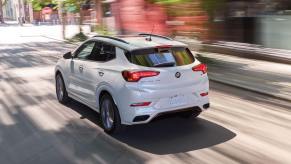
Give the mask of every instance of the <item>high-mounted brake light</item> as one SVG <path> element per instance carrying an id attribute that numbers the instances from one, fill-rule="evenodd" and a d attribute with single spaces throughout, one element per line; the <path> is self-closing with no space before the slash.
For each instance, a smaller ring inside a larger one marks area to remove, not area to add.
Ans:
<path id="1" fill-rule="evenodd" d="M 204 64 L 200 64 L 198 65 L 193 67 L 192 70 L 195 72 L 200 71 L 204 74 L 208 73 L 207 72 L 207 66 Z"/>
<path id="2" fill-rule="evenodd" d="M 156 76 L 160 74 L 160 72 L 154 71 L 123 71 L 122 74 L 123 77 L 126 81 L 131 82 L 138 82 L 141 78 L 150 77 Z"/>
<path id="3" fill-rule="evenodd" d="M 158 46 L 154 47 L 159 49 L 160 48 L 171 48 L 173 46 L 171 45 L 158 45 L 160 46 Z"/>

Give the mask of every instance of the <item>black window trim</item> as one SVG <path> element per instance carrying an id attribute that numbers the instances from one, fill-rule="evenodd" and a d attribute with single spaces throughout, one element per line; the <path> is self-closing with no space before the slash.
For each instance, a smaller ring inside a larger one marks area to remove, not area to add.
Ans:
<path id="1" fill-rule="evenodd" d="M 78 58 L 78 55 L 80 52 L 81 51 L 84 49 L 84 45 L 88 43 L 90 44 L 91 41 L 93 43 L 94 42 L 94 46 L 92 50 L 92 52 L 95 48 L 96 44 L 95 42 L 91 40 L 90 40 L 88 41 L 87 41 L 82 44 L 77 48 L 73 54 L 73 59 L 80 60 L 85 60 L 87 59 L 82 59 Z"/>
<path id="2" fill-rule="evenodd" d="M 86 41 L 77 48 L 73 53 L 73 57 L 72 59 L 85 61 L 94 62 L 103 63 L 108 62 L 112 60 L 116 59 L 116 47 L 120 48 L 120 49 L 124 49 L 122 48 L 121 48 L 113 44 L 105 41 L 97 40 L 89 40 L 87 41 Z M 78 54 L 80 54 L 78 53 L 84 49 L 85 48 L 83 48 L 85 44 L 89 43 L 90 45 L 90 42 L 95 43 L 94 48 L 93 46 L 93 50 L 90 55 L 92 54 L 92 53 L 96 48 L 96 43 L 99 43 L 97 42 L 101 43 L 102 47 L 104 43 L 109 45 L 115 47 L 115 51 L 114 58 L 113 58 L 109 60 L 103 61 L 99 61 L 87 59 L 82 59 L 77 57 Z"/>

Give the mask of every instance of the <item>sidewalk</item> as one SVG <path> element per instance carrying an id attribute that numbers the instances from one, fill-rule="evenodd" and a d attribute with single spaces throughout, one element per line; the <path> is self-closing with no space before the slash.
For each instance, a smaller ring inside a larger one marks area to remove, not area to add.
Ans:
<path id="1" fill-rule="evenodd" d="M 208 65 L 209 71 L 209 76 L 210 80 L 241 88 L 274 97 L 286 100 L 291 101 L 291 65 L 275 63 L 271 62 L 251 59 L 247 59 L 233 56 L 222 55 L 224 54 L 208 53 L 205 52 L 201 53 L 199 52 L 197 55 L 200 60 Z"/>

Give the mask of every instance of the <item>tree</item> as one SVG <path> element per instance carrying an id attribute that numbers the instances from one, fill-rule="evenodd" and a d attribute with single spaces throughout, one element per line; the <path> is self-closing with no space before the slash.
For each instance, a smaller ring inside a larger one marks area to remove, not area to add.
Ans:
<path id="1" fill-rule="evenodd" d="M 102 26 L 103 23 L 102 20 L 103 15 L 101 14 L 103 14 L 102 9 L 102 5 L 101 0 L 95 0 L 95 8 L 96 14 L 97 24 L 98 22 L 99 26 Z"/>
<path id="2" fill-rule="evenodd" d="M 62 39 L 65 39 L 65 21 L 66 23 L 65 18 L 64 5 L 62 0 L 59 0 L 58 3 L 58 11 L 59 17 L 62 27 Z"/>
<path id="3" fill-rule="evenodd" d="M 68 12 L 75 13 L 79 13 L 80 17 L 79 18 L 79 29 L 80 33 L 82 32 L 82 28 L 81 27 L 83 23 L 82 5 L 86 3 L 87 0 L 64 0 L 65 11 L 66 10 Z"/>
<path id="4" fill-rule="evenodd" d="M 48 7 L 48 6 L 54 9 L 57 9 L 58 1 L 60 0 L 30 0 L 28 1 L 32 3 L 33 10 L 36 11 L 41 11 L 44 7 Z"/>
<path id="5" fill-rule="evenodd" d="M 226 1 L 227 0 L 202 0 L 202 8 L 207 12 L 209 17 L 209 21 L 213 21 L 213 20 L 215 13 L 217 10 L 218 9 L 224 6 Z"/>
<path id="6" fill-rule="evenodd" d="M 6 4 L 7 0 L 2 1 L 4 0 L 0 0 L 0 23 L 4 23 L 3 9 L 3 6 Z"/>
<path id="7" fill-rule="evenodd" d="M 82 8 L 83 4 L 84 4 L 89 0 L 58 0 L 59 17 L 60 17 L 62 25 L 62 31 L 63 39 L 65 39 L 65 28 L 66 18 L 65 14 L 66 12 L 73 13 L 79 13 L 80 17 L 79 18 L 79 29 L 80 35 L 82 32 L 82 27 L 81 27 L 83 23 L 83 19 Z"/>

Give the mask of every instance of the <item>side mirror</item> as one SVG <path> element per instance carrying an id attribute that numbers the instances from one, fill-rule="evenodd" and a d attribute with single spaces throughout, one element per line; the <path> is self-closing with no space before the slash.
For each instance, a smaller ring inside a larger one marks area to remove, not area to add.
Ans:
<path id="1" fill-rule="evenodd" d="M 63 57 L 65 59 L 71 59 L 72 57 L 72 53 L 70 52 L 68 52 L 64 54 Z"/>

